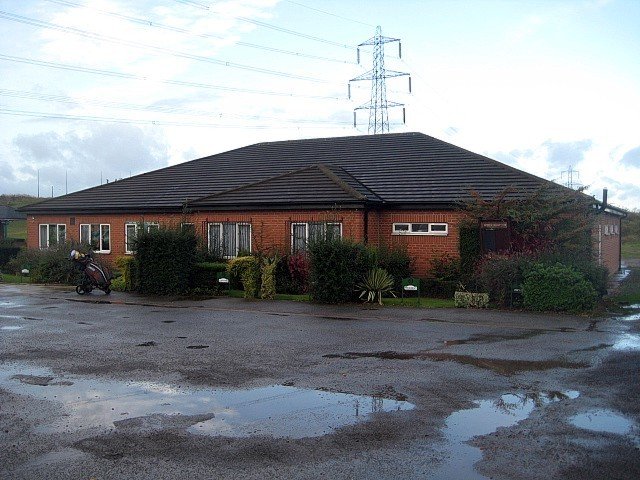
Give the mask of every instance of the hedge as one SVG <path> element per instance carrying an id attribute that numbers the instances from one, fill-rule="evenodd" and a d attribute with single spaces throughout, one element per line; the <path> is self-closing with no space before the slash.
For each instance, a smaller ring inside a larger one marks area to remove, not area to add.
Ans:
<path id="1" fill-rule="evenodd" d="M 538 263 L 533 265 L 525 275 L 523 287 L 523 299 L 525 308 L 532 310 L 545 311 L 569 311 L 576 312 L 590 310 L 594 308 L 597 298 L 597 293 L 593 287 L 580 272 L 573 268 L 562 264 L 548 265 Z"/>

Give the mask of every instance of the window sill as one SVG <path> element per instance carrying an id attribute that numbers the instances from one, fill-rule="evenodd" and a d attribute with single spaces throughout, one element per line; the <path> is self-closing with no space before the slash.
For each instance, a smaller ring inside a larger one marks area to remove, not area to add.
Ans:
<path id="1" fill-rule="evenodd" d="M 392 232 L 393 237 L 394 236 L 448 236 L 448 232 Z"/>

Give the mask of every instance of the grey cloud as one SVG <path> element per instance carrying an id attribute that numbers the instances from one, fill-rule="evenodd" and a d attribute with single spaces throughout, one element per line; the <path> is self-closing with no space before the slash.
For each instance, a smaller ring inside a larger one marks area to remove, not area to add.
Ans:
<path id="1" fill-rule="evenodd" d="M 573 142 L 557 142 L 545 141 L 542 145 L 548 148 L 548 161 L 552 166 L 557 167 L 565 168 L 571 165 L 574 166 L 583 160 L 585 153 L 592 147 L 592 141 L 589 139 Z"/>
<path id="2" fill-rule="evenodd" d="M 622 158 L 621 161 L 622 164 L 629 166 L 640 168 L 640 146 L 632 149 L 625 153 Z"/>
<path id="3" fill-rule="evenodd" d="M 166 166 L 168 158 L 168 147 L 165 141 L 156 135 L 133 125 L 112 125 L 91 125 L 86 134 L 80 135 L 74 132 L 59 134 L 55 132 L 48 132 L 31 135 L 20 135 L 14 138 L 11 166 L 13 181 L 5 187 L 14 192 L 25 193 L 35 193 L 37 186 L 36 177 L 39 170 L 41 191 L 50 194 L 52 185 L 56 195 L 63 194 L 65 190 L 65 179 L 68 173 L 68 187 L 70 192 L 100 184 L 101 173 L 104 181 L 123 177 Z"/>

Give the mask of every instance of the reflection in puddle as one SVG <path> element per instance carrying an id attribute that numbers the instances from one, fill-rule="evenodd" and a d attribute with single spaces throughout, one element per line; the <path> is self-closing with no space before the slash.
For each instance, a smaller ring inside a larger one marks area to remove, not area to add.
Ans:
<path id="1" fill-rule="evenodd" d="M 625 334 L 620 336 L 613 346 L 614 350 L 636 350 L 640 349 L 640 335 L 634 334 Z"/>
<path id="2" fill-rule="evenodd" d="M 487 400 L 475 401 L 476 407 L 471 409 L 454 412 L 447 418 L 443 432 L 447 443 L 444 463 L 429 479 L 445 479 L 462 478 L 470 480 L 483 480 L 487 478 L 475 471 L 474 466 L 482 457 L 481 450 L 466 443 L 474 437 L 493 433 L 500 427 L 507 427 L 512 426 L 525 419 L 530 415 L 534 408 L 542 406 L 555 401 L 578 398 L 580 392 L 576 391 L 554 391 L 545 393 L 531 392 L 523 394 L 505 394 L 495 401 Z"/>
<path id="3" fill-rule="evenodd" d="M 597 432 L 603 432 L 624 435 L 630 434 L 635 423 L 620 414 L 610 410 L 601 409 L 578 414 L 570 418 L 570 422 L 576 427 Z"/>
<path id="4" fill-rule="evenodd" d="M 21 326 L 2 326 L 1 328 L 0 326 L 0 330 L 7 331 L 13 331 L 23 329 L 21 328 L 25 328 Z"/>
<path id="5" fill-rule="evenodd" d="M 40 427 L 40 432 L 56 432 L 91 428 L 110 429 L 140 427 L 162 429 L 178 424 L 196 434 L 242 437 L 256 435 L 268 435 L 276 437 L 302 438 L 325 435 L 340 427 L 352 425 L 369 419 L 369 414 L 413 409 L 414 405 L 408 402 L 376 397 L 304 389 L 280 385 L 244 390 L 183 389 L 179 386 L 148 382 L 135 382 L 103 381 L 70 375 L 61 379 L 47 368 L 32 368 L 22 364 L 3 365 L 0 375 L 0 388 L 42 399 L 62 402 L 68 415 L 54 419 L 52 423 Z M 47 381 L 30 381 L 29 377 Z"/>
<path id="6" fill-rule="evenodd" d="M 5 301 L 0 301 L 0 307 L 20 307 L 24 305 L 16 303 L 15 302 Z"/>

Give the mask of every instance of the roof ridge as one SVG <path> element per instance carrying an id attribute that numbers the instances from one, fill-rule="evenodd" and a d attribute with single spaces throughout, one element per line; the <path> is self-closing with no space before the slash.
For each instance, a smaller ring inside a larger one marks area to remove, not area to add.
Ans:
<path id="1" fill-rule="evenodd" d="M 322 173 L 349 195 L 353 197 L 358 200 L 367 200 L 367 196 L 359 192 L 349 185 L 343 180 L 338 177 L 331 169 L 330 166 L 323 163 L 318 163 L 317 166 Z"/>
<path id="2" fill-rule="evenodd" d="M 230 193 L 260 185 L 266 183 L 297 173 L 317 167 L 318 166 L 314 164 L 307 166 L 303 167 L 283 173 L 279 174 L 263 179 L 247 184 L 245 184 L 215 193 L 215 194 L 199 197 L 191 201 L 190 204 L 201 202 Z"/>

